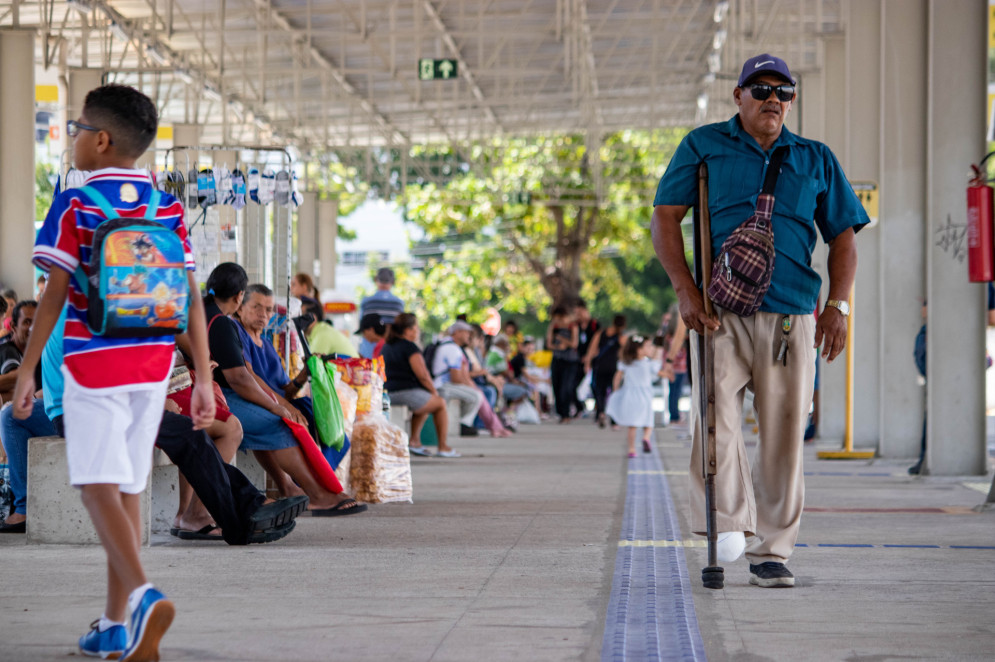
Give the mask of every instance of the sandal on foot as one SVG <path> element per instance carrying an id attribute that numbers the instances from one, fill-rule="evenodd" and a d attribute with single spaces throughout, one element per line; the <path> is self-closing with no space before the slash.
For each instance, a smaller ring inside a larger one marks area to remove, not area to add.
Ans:
<path id="1" fill-rule="evenodd" d="M 650 441 L 646 439 L 645 438 L 642 442 L 642 446 L 644 454 L 645 453 L 651 453 L 652 451 Z"/>
<path id="2" fill-rule="evenodd" d="M 409 446 L 409 454 L 425 457 L 432 457 L 433 455 L 430 451 L 423 446 Z"/>
<path id="3" fill-rule="evenodd" d="M 178 538 L 185 540 L 200 540 L 223 541 L 224 539 L 220 532 L 221 528 L 216 525 L 207 525 L 196 531 L 194 531 L 177 528 L 170 530 L 171 535 L 175 535 Z M 172 533 L 175 529 L 176 533 Z"/>
<path id="4" fill-rule="evenodd" d="M 365 504 L 359 504 L 354 498 L 349 498 L 332 507 L 323 509 L 313 509 L 310 511 L 313 517 L 328 517 L 352 515 L 366 511 L 369 507 Z"/>
<path id="5" fill-rule="evenodd" d="M 628 454 L 628 458 L 632 459 L 637 457 L 637 454 L 634 452 L 629 452 Z"/>

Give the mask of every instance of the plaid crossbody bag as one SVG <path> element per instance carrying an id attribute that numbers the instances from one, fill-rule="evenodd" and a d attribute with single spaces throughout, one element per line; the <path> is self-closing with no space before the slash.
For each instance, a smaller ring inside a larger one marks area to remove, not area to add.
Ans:
<path id="1" fill-rule="evenodd" d="M 775 250 L 771 218 L 775 200 L 773 193 L 783 160 L 787 152 L 787 147 L 783 146 L 776 149 L 772 154 L 762 190 L 758 197 L 754 214 L 735 229 L 722 245 L 712 265 L 711 279 L 707 294 L 714 304 L 743 317 L 751 316 L 757 312 L 770 286 L 774 267 Z"/>

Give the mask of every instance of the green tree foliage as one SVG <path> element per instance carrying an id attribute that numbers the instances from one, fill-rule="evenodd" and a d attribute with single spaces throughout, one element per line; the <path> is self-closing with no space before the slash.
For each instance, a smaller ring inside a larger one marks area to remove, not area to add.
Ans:
<path id="1" fill-rule="evenodd" d="M 35 163 L 35 220 L 40 222 L 44 220 L 50 207 L 54 196 L 55 180 L 57 173 L 54 165 L 40 160 Z"/>
<path id="2" fill-rule="evenodd" d="M 547 318 L 547 310 L 552 303 L 585 297 L 596 316 L 604 318 L 621 311 L 655 327 L 660 313 L 673 297 L 664 273 L 656 262 L 648 230 L 656 184 L 685 131 L 673 129 L 650 132 L 626 131 L 610 134 L 594 150 L 581 135 L 560 135 L 523 138 L 497 138 L 461 149 L 425 147 L 412 152 L 410 164 L 433 162 L 445 165 L 444 177 L 417 179 L 404 190 L 406 218 L 423 230 L 426 240 L 413 251 L 424 270 L 397 284 L 406 300 L 417 301 L 429 316 L 450 319 L 461 311 L 475 322 L 486 318 L 486 307 L 497 307 L 504 316 Z"/>

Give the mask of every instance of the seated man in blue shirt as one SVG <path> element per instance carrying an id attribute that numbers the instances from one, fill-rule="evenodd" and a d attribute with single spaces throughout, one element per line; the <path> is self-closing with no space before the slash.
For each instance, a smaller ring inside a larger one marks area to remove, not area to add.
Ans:
<path id="1" fill-rule="evenodd" d="M 785 566 L 797 539 L 804 496 L 802 461 L 803 434 L 813 393 L 816 348 L 822 345 L 822 357 L 831 362 L 845 348 L 848 302 L 857 264 L 855 233 L 869 221 L 833 154 L 826 145 L 794 135 L 783 124 L 796 96 L 794 80 L 784 60 L 764 53 L 745 62 L 733 96 L 739 111 L 730 121 L 703 126 L 689 133 L 679 146 L 659 184 L 651 228 L 654 247 L 675 288 L 683 321 L 697 336 L 707 328 L 714 333 L 715 396 L 717 463 L 715 479 L 719 560 L 733 561 L 745 551 L 750 563 L 750 583 L 764 587 L 794 586 L 794 577 Z M 708 164 L 711 231 L 710 243 L 714 255 L 727 237 L 753 214 L 773 151 L 782 145 L 788 148 L 774 189 L 773 226 L 775 259 L 772 282 L 757 313 L 744 318 L 717 307 L 715 316 L 706 316 L 702 295 L 687 265 L 680 223 L 697 199 L 697 173 L 700 162 Z M 701 428 L 697 389 L 702 380 L 695 378 L 692 399 L 691 520 L 694 533 L 706 533 Z M 751 472 L 739 422 L 744 392 L 748 385 L 754 390 L 761 438 Z M 813 317 L 822 282 L 810 263 L 819 233 L 829 246 L 827 304 L 815 323 Z M 692 342 L 692 364 L 698 369 L 697 342 Z"/>

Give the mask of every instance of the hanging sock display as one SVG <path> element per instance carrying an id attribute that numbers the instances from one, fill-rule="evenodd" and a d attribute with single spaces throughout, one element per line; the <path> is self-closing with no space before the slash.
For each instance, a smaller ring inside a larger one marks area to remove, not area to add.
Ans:
<path id="1" fill-rule="evenodd" d="M 274 198 L 276 203 L 285 207 L 289 205 L 290 201 L 290 176 L 287 171 L 281 170 L 275 174 L 275 194 Z"/>
<path id="2" fill-rule="evenodd" d="M 274 172 L 271 168 L 265 168 L 262 173 L 259 184 L 258 201 L 260 205 L 267 205 L 274 201 L 276 189 L 276 176 Z"/>
<path id="3" fill-rule="evenodd" d="M 247 183 L 249 198 L 255 203 L 259 204 L 259 199 L 258 195 L 260 183 L 260 174 L 258 168 L 252 167 L 249 171 Z"/>
<path id="4" fill-rule="evenodd" d="M 291 202 L 294 208 L 298 208 L 303 202 L 303 197 L 298 188 L 298 178 L 296 172 L 292 175 L 292 183 Z"/>
<path id="5" fill-rule="evenodd" d="M 217 204 L 216 186 L 213 171 L 210 169 L 204 169 L 199 173 L 197 178 L 198 188 L 198 203 L 201 207 L 206 208 Z"/>
<path id="6" fill-rule="evenodd" d="M 214 173 L 217 190 L 217 194 L 218 204 L 227 205 L 231 205 L 233 197 L 232 175 L 230 170 L 224 166 L 214 168 Z"/>
<path id="7" fill-rule="evenodd" d="M 241 170 L 236 168 L 231 174 L 232 198 L 230 204 L 235 210 L 239 210 L 245 207 L 246 203 L 246 186 L 245 177 Z"/>
<path id="8" fill-rule="evenodd" d="M 199 193 L 198 189 L 199 181 L 198 174 L 196 168 L 191 168 L 188 173 L 187 198 L 187 207 L 190 209 L 194 209 L 198 207 L 199 201 Z"/>

